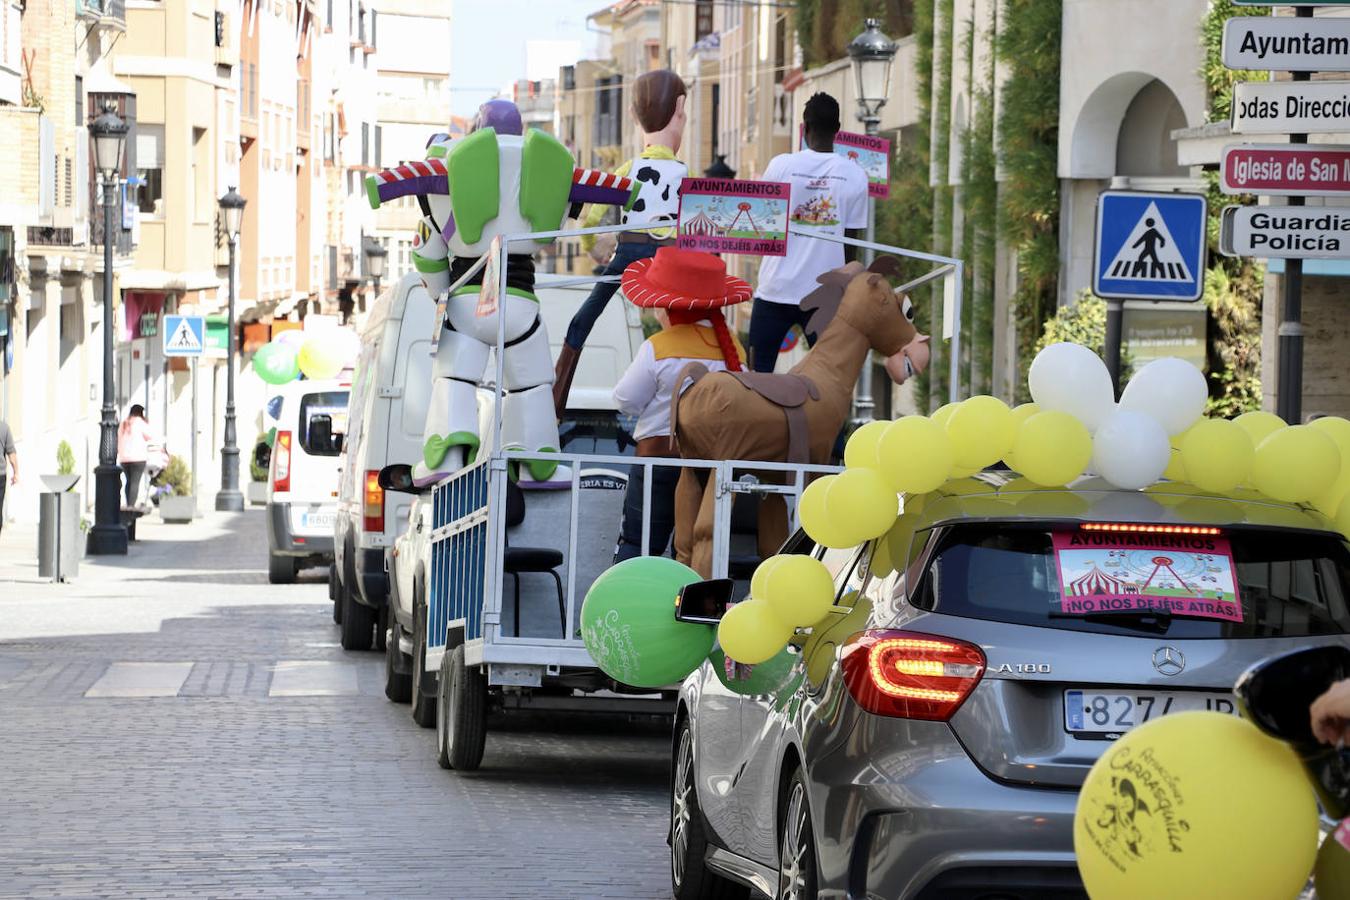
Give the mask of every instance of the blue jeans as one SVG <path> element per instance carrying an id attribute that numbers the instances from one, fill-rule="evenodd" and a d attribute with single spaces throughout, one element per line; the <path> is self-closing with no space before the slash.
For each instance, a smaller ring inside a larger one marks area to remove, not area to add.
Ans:
<path id="1" fill-rule="evenodd" d="M 596 322 L 618 288 L 618 284 L 601 282 L 595 285 L 592 291 L 573 317 L 566 332 L 565 343 L 574 350 L 581 351 Z M 620 241 L 617 245 L 614 255 L 603 271 L 604 276 L 620 275 L 632 262 L 654 256 L 658 248 L 657 244 Z"/>
<path id="2" fill-rule="evenodd" d="M 642 555 L 660 556 L 665 554 L 674 529 L 674 514 L 675 494 L 681 470 L 677 467 L 657 466 L 652 469 L 653 475 L 649 542 L 645 555 L 642 549 L 642 509 L 645 475 L 644 466 L 636 465 L 631 468 L 625 494 L 620 536 L 614 559 L 615 564 Z"/>
<path id="3" fill-rule="evenodd" d="M 756 297 L 753 302 L 749 333 L 750 364 L 753 371 L 773 373 L 778 355 L 785 337 L 793 325 L 800 326 L 804 334 L 809 317 L 798 305 L 772 302 Z M 816 334 L 806 334 L 807 346 L 814 346 Z"/>

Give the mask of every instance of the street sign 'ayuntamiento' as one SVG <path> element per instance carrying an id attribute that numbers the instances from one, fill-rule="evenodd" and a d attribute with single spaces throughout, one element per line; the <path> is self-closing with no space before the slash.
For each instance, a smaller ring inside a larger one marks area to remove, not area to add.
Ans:
<path id="1" fill-rule="evenodd" d="M 1226 21 L 1222 53 L 1223 64 L 1230 69 L 1274 71 L 1350 71 L 1350 18 L 1305 18 L 1236 16 Z"/>
<path id="2" fill-rule="evenodd" d="M 1235 84 L 1232 106 L 1232 132 L 1236 134 L 1350 133 L 1350 82 L 1317 81 L 1313 82 L 1250 82 Z"/>

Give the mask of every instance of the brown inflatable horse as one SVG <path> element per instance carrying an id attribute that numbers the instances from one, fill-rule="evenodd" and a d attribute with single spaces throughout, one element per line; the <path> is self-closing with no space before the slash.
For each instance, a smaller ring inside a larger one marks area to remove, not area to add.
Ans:
<path id="1" fill-rule="evenodd" d="M 691 376 L 696 382 L 679 397 L 672 412 L 672 426 L 682 457 L 689 459 L 736 460 L 825 464 L 849 413 L 855 385 L 872 350 L 888 357 L 887 371 L 898 381 L 922 367 L 928 356 L 912 322 L 913 308 L 908 298 L 895 294 L 883 276 L 852 263 L 819 279 L 822 287 L 802 302 L 803 309 L 815 310 L 808 330 L 821 334 L 816 344 L 799 364 L 786 374 L 699 372 L 694 365 L 679 380 L 676 391 Z M 709 473 L 684 469 L 676 492 L 676 557 L 706 578 L 711 576 L 715 489 Z M 780 500 L 765 498 L 760 507 L 758 546 L 763 558 L 774 553 L 787 537 L 786 509 Z"/>

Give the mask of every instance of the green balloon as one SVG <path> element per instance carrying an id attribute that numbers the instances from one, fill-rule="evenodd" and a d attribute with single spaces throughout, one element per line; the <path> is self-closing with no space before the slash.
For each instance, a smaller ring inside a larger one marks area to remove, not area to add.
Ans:
<path id="1" fill-rule="evenodd" d="M 752 666 L 729 664 L 721 648 L 712 651 L 709 658 L 716 676 L 723 686 L 733 693 L 746 696 L 774 695 L 794 690 L 794 668 L 801 658 L 800 654 L 786 648 L 774 657 L 763 663 Z"/>
<path id="2" fill-rule="evenodd" d="M 1333 834 L 1326 837 L 1317 857 L 1314 872 L 1314 881 L 1318 898 L 1343 898 L 1350 897 L 1350 849 L 1342 843 L 1342 835 L 1350 841 L 1350 820 L 1346 820 Z"/>
<path id="3" fill-rule="evenodd" d="M 262 380 L 269 384 L 276 385 L 286 384 L 296 379 L 299 374 L 298 358 L 295 348 L 273 341 L 259 349 L 254 355 L 252 365 L 254 370 Z"/>
<path id="4" fill-rule="evenodd" d="M 694 570 L 666 557 L 639 557 L 615 565 L 598 577 L 586 594 L 581 613 L 581 627 L 584 644 L 603 672 L 620 683 L 634 687 L 657 688 L 678 683 L 697 668 L 708 655 L 715 641 L 715 627 L 675 620 L 675 601 L 681 587 L 702 580 Z"/>

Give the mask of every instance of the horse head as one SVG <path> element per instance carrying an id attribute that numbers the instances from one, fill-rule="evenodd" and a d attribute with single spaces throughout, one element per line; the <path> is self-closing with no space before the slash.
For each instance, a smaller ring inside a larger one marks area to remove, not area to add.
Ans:
<path id="1" fill-rule="evenodd" d="M 850 262 L 840 269 L 825 273 L 818 278 L 820 287 L 802 301 L 802 307 L 810 316 L 807 328 L 808 333 L 820 334 L 836 319 L 844 321 L 867 338 L 872 350 L 886 357 L 886 371 L 898 385 L 923 371 L 929 362 L 928 336 L 920 335 L 914 325 L 915 309 L 909 297 L 893 291 L 886 277 L 896 272 L 895 259 L 880 256 L 869 269 L 857 262 Z"/>

